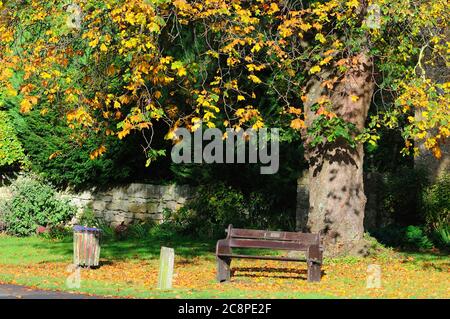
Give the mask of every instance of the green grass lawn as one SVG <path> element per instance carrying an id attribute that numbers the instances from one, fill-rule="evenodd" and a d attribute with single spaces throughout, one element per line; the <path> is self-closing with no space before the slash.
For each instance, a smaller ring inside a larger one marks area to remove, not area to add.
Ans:
<path id="1" fill-rule="evenodd" d="M 82 269 L 82 286 L 78 289 L 69 289 L 66 285 L 67 267 L 72 261 L 72 239 L 51 240 L 38 237 L 18 238 L 0 235 L 0 282 L 12 283 L 44 289 L 68 291 L 115 297 L 148 298 L 373 298 L 388 298 L 449 297 L 449 285 L 443 282 L 449 269 L 449 259 L 447 255 L 426 253 L 399 253 L 381 255 L 375 258 L 357 258 L 353 257 L 325 260 L 324 276 L 321 282 L 317 284 L 306 283 L 306 263 L 287 263 L 247 260 L 233 261 L 234 275 L 231 283 L 221 284 L 215 283 L 215 241 L 203 241 L 177 237 L 169 239 L 147 238 L 143 240 L 133 239 L 103 242 L 101 250 L 101 268 L 92 270 Z M 157 279 L 160 246 L 167 246 L 175 249 L 176 255 L 174 290 L 162 291 L 155 288 Z M 372 291 L 365 289 L 365 271 L 369 263 L 379 263 L 383 266 L 384 290 Z M 269 253 L 254 249 L 253 253 Z"/>
<path id="2" fill-rule="evenodd" d="M 103 259 L 120 260 L 146 260 L 159 258 L 160 250 L 161 246 L 171 247 L 175 249 L 177 256 L 184 258 L 188 258 L 201 257 L 209 259 L 214 259 L 216 241 L 194 240 L 189 238 L 177 237 L 170 239 L 149 238 L 144 239 L 109 240 L 101 243 L 101 256 Z M 0 236 L 0 263 L 9 264 L 31 264 L 43 262 L 71 262 L 73 255 L 73 245 L 72 238 L 67 238 L 59 240 L 55 240 L 45 239 L 41 237 L 32 237 L 20 238 L 8 236 Z M 275 251 L 260 249 L 245 249 L 248 253 L 259 255 L 273 255 L 279 253 Z M 244 249 L 235 249 L 236 253 L 240 251 L 244 251 Z"/>

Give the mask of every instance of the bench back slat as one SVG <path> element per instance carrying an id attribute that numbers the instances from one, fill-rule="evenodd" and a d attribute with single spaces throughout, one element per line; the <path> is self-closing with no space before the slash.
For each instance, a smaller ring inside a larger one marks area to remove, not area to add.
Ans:
<path id="1" fill-rule="evenodd" d="M 320 240 L 318 234 L 307 233 L 291 232 L 272 231 L 262 230 L 244 229 L 232 228 L 230 226 L 229 230 L 228 238 L 243 239 L 249 239 L 262 240 L 265 242 L 269 241 L 286 242 L 286 243 L 291 242 L 301 243 L 307 245 L 320 244 L 319 241 Z"/>
<path id="2" fill-rule="evenodd" d="M 283 250 L 308 250 L 309 245 L 301 242 L 283 241 L 268 240 L 254 239 L 244 239 L 230 238 L 229 243 L 230 247 L 239 248 L 261 248 Z"/>

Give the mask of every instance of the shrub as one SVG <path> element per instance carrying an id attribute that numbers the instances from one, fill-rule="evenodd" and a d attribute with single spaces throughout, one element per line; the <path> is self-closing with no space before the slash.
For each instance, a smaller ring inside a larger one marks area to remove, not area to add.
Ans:
<path id="1" fill-rule="evenodd" d="M 433 243 L 429 240 L 424 231 L 423 228 L 417 226 L 413 226 L 409 225 L 411 226 L 406 227 L 405 234 L 406 244 L 409 246 L 416 248 L 425 249 L 429 249 L 433 247 Z"/>
<path id="2" fill-rule="evenodd" d="M 377 229 L 372 232 L 374 237 L 381 243 L 388 246 L 397 247 L 402 246 L 404 243 L 404 232 L 405 228 L 397 225 L 392 224 L 387 226 Z"/>
<path id="3" fill-rule="evenodd" d="M 92 209 L 91 208 L 87 208 L 83 210 L 83 212 L 79 218 L 77 224 L 80 225 L 88 227 L 98 227 L 99 225 L 99 220 L 95 215 Z"/>
<path id="4" fill-rule="evenodd" d="M 438 229 L 434 230 L 432 233 L 432 237 L 437 246 L 449 249 L 450 247 L 450 226 L 446 225 L 448 226 L 443 226 Z"/>
<path id="5" fill-rule="evenodd" d="M 230 223 L 236 227 L 247 228 L 270 229 L 278 229 L 289 230 L 292 225 L 288 225 L 290 219 L 288 213 L 275 213 L 273 210 L 273 204 L 272 200 L 263 194 L 255 192 L 249 194 L 245 194 L 240 190 L 224 184 L 223 183 L 200 186 L 196 189 L 196 196 L 182 208 L 177 211 L 166 210 L 164 214 L 164 224 L 158 229 L 163 233 L 168 229 L 186 235 L 207 238 L 216 238 L 224 236 L 224 231 Z"/>
<path id="6" fill-rule="evenodd" d="M 0 111 L 0 170 L 7 167 L 18 166 L 22 166 L 26 163 L 26 159 L 23 148 L 16 135 L 16 133 L 8 115 L 5 111 Z"/>
<path id="7" fill-rule="evenodd" d="M 164 222 L 164 223 L 156 225 L 149 230 L 149 236 L 154 239 L 162 241 L 167 241 L 177 236 L 177 233 L 181 232 L 179 230 L 174 228 L 173 226 L 174 225 L 169 222 Z"/>
<path id="8" fill-rule="evenodd" d="M 127 138 L 126 144 L 114 136 L 105 137 L 88 131 L 82 144 L 73 139 L 74 131 L 68 127 L 64 119 L 60 119 L 60 114 L 50 111 L 43 117 L 38 110 L 33 110 L 25 115 L 19 114 L 17 110 L 11 109 L 10 114 L 17 132 L 17 136 L 22 144 L 31 163 L 31 169 L 42 176 L 45 180 L 57 186 L 62 187 L 70 186 L 76 188 L 83 188 L 91 185 L 102 186 L 114 183 L 127 182 L 137 176 L 147 176 L 141 172 L 145 169 L 145 157 L 139 146 L 140 140 L 134 135 Z M 95 159 L 90 158 L 91 153 L 101 145 L 105 145 L 106 153 Z"/>
<path id="9" fill-rule="evenodd" d="M 224 230 L 230 223 L 237 227 L 246 225 L 249 218 L 249 214 L 244 196 L 241 192 L 223 184 L 200 186 L 197 190 L 197 196 L 184 207 L 175 212 L 166 211 L 166 219 L 176 231 L 183 233 L 201 237 L 214 238 L 223 236 Z"/>
<path id="10" fill-rule="evenodd" d="M 1 208 L 4 213 L 4 221 L 6 224 L 6 229 L 9 234 L 20 236 L 27 236 L 35 233 L 37 226 L 44 226 L 51 229 L 60 225 L 70 220 L 75 212 L 75 208 L 70 205 L 67 200 L 57 198 L 55 190 L 49 186 L 31 178 L 20 178 L 11 184 L 12 192 L 12 197 L 1 203 Z"/>
<path id="11" fill-rule="evenodd" d="M 433 247 L 432 241 L 427 237 L 426 233 L 422 227 L 410 225 L 406 227 L 395 225 L 389 225 L 373 232 L 374 237 L 381 243 L 390 246 L 411 249 L 429 249 Z"/>
<path id="12" fill-rule="evenodd" d="M 155 226 L 155 222 L 151 220 L 147 221 L 136 223 L 129 225 L 128 230 L 128 236 L 131 238 L 140 239 L 144 239 L 150 236 L 152 230 Z"/>
<path id="13" fill-rule="evenodd" d="M 104 220 L 100 218 L 97 220 L 96 228 L 100 229 L 101 231 L 101 238 L 103 241 L 107 241 L 111 240 L 115 238 L 115 234 L 114 229 L 109 223 Z"/>
<path id="14" fill-rule="evenodd" d="M 432 234 L 438 244 L 442 246 L 450 246 L 449 236 L 450 228 L 450 174 L 448 173 L 439 177 L 434 184 L 428 187 L 424 190 L 422 198 L 423 206 L 423 210 L 428 231 Z"/>
<path id="15" fill-rule="evenodd" d="M 73 234 L 73 232 L 72 228 L 61 224 L 58 225 L 50 227 L 48 231 L 43 233 L 42 234 L 43 237 L 51 239 L 58 239 L 71 238 Z"/>
<path id="16" fill-rule="evenodd" d="M 386 173 L 380 186 L 381 208 L 396 224 L 403 226 L 418 224 L 420 224 L 424 222 L 423 214 L 421 212 L 421 194 L 424 188 L 427 183 L 426 172 L 422 170 L 405 167 L 401 167 L 395 172 Z"/>

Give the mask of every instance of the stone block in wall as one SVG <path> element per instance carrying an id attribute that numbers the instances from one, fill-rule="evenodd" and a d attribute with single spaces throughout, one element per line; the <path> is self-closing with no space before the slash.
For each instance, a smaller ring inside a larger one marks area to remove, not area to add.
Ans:
<path id="1" fill-rule="evenodd" d="M 147 211 L 147 206 L 146 204 L 130 203 L 128 204 L 128 208 L 127 210 L 132 213 L 138 214 L 139 213 L 146 213 Z"/>
<path id="2" fill-rule="evenodd" d="M 140 198 L 148 198 L 148 197 L 149 190 L 146 184 L 130 184 L 126 189 L 126 193 L 127 197 Z"/>
<path id="3" fill-rule="evenodd" d="M 103 201 L 99 200 L 94 200 L 96 201 L 93 201 L 92 205 L 92 209 L 98 211 L 104 211 L 106 209 L 107 203 Z"/>
<path id="4" fill-rule="evenodd" d="M 181 208 L 182 205 L 177 202 L 178 201 L 170 200 L 172 201 L 168 201 L 164 203 L 165 208 L 169 209 L 173 211 L 175 211 Z"/>
<path id="5" fill-rule="evenodd" d="M 150 202 L 146 203 L 146 212 L 152 214 L 150 213 L 154 213 L 157 212 L 158 208 L 158 203 L 153 202 Z"/>
<path id="6" fill-rule="evenodd" d="M 78 197 L 78 198 L 82 200 L 91 200 L 93 196 L 91 192 L 89 191 L 85 191 L 80 194 L 76 196 Z"/>
<path id="7" fill-rule="evenodd" d="M 96 200 L 106 202 L 104 203 L 108 203 L 112 201 L 113 199 L 114 198 L 110 195 L 101 194 L 100 196 L 96 196 Z"/>
<path id="8" fill-rule="evenodd" d="M 162 221 L 164 218 L 163 214 L 159 213 L 155 213 L 157 214 L 151 214 L 150 217 L 152 220 L 157 221 Z"/>
<path id="9" fill-rule="evenodd" d="M 148 191 L 148 199 L 157 199 L 161 198 L 162 192 L 161 186 L 159 185 L 147 185 Z"/>
<path id="10" fill-rule="evenodd" d="M 106 204 L 105 209 L 111 211 L 127 211 L 129 207 L 129 202 L 125 200 L 121 199 L 113 199 L 112 201 Z"/>
<path id="11" fill-rule="evenodd" d="M 146 213 L 137 213 L 133 215 L 133 218 L 136 220 L 141 221 L 145 221 L 149 220 L 151 215 Z"/>
<path id="12" fill-rule="evenodd" d="M 176 187 L 175 191 L 175 195 L 176 199 L 181 199 L 184 201 L 187 199 L 192 198 L 193 196 L 192 188 L 187 185 L 180 185 Z"/>
<path id="13" fill-rule="evenodd" d="M 121 187 L 119 187 L 111 190 L 106 194 L 110 196 L 111 196 L 113 201 L 123 200 L 128 198 L 128 195 L 125 189 Z"/>
<path id="14" fill-rule="evenodd" d="M 129 200 L 129 202 L 139 204 L 147 204 L 149 200 L 149 198 L 132 197 L 130 197 Z"/>
<path id="15" fill-rule="evenodd" d="M 176 196 L 175 191 L 175 185 L 171 185 L 169 186 L 162 186 L 162 199 L 163 201 L 167 201 L 172 199 Z"/>

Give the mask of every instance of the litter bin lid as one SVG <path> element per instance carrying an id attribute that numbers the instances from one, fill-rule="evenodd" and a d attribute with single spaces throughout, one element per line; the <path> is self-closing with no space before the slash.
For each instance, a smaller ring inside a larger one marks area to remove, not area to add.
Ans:
<path id="1" fill-rule="evenodd" d="M 97 228 L 92 228 L 84 226 L 77 225 L 73 227 L 73 230 L 76 232 L 101 232 L 101 230 Z"/>

